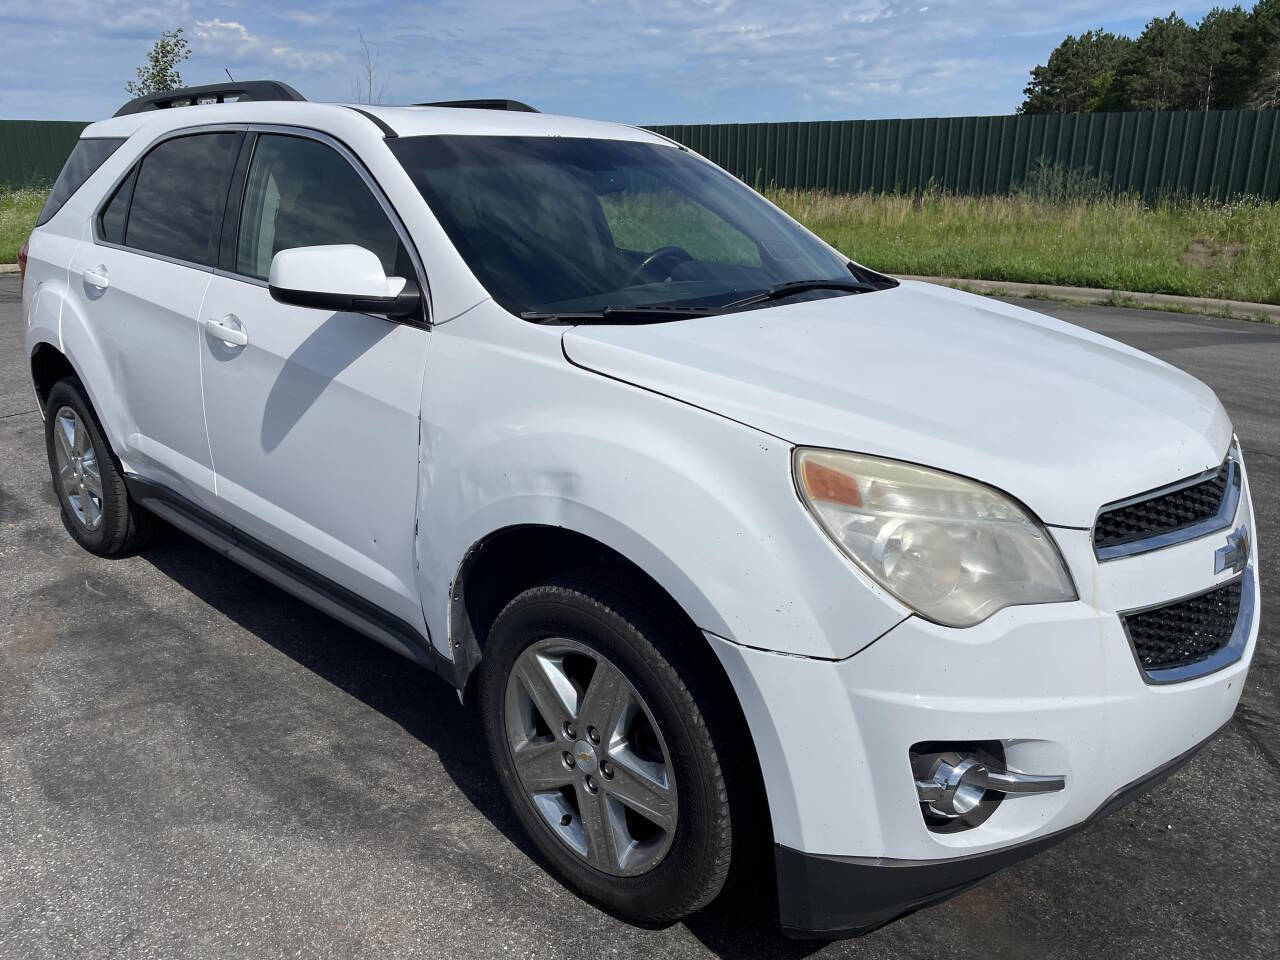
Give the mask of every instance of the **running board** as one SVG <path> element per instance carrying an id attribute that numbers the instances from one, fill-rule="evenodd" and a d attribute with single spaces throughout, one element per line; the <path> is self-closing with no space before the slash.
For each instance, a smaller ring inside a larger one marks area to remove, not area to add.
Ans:
<path id="1" fill-rule="evenodd" d="M 465 682 L 454 663 L 437 652 L 429 637 L 410 624 L 344 587 L 236 528 L 166 487 L 127 473 L 124 480 L 130 496 L 140 505 L 220 554 L 312 606 L 444 678 L 458 688 Z"/>

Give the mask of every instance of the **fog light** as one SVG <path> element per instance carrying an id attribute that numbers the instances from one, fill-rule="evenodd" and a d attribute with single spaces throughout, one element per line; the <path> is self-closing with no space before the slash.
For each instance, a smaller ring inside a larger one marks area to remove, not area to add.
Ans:
<path id="1" fill-rule="evenodd" d="M 982 744 L 955 744 L 951 750 L 937 750 L 943 744 L 917 744 L 910 752 L 917 796 L 930 829 L 945 832 L 972 828 L 987 819 L 1005 796 L 1059 791 L 1065 788 L 1065 777 L 1061 775 L 1034 775 L 1004 769 L 1003 746 L 997 742 Z"/>
<path id="2" fill-rule="evenodd" d="M 987 767 L 971 757 L 956 759 L 952 757 L 938 757 L 931 778 L 916 781 L 917 793 L 921 802 L 927 804 L 931 812 L 944 817 L 960 817 L 973 811 L 981 801 L 987 789 Z"/>

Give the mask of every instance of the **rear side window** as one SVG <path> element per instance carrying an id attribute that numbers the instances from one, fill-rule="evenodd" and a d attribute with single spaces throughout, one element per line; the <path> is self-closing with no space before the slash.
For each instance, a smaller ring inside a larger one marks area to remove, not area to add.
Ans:
<path id="1" fill-rule="evenodd" d="M 100 218 L 101 235 L 104 240 L 117 244 L 123 244 L 129 204 L 137 171 L 136 166 L 115 191 L 107 205 L 103 208 Z"/>
<path id="2" fill-rule="evenodd" d="M 241 135 L 233 131 L 184 136 L 161 143 L 144 158 L 139 168 L 124 228 L 125 246 L 203 265 L 214 265 L 222 211 L 231 172 Z"/>
<path id="3" fill-rule="evenodd" d="M 37 220 L 37 227 L 49 221 L 98 168 L 125 142 L 124 138 L 90 138 L 79 140 L 58 176 Z"/>

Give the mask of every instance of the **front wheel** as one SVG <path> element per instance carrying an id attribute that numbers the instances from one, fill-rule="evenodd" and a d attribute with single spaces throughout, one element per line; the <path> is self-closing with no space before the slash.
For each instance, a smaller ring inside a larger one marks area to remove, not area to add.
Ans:
<path id="1" fill-rule="evenodd" d="M 682 659 L 672 630 L 649 618 L 639 606 L 601 584 L 564 579 L 532 588 L 513 599 L 498 617 L 487 641 L 480 681 L 481 703 L 489 746 L 501 785 L 530 838 L 566 881 L 584 895 L 627 919 L 653 923 L 675 920 L 707 905 L 723 887 L 731 863 L 735 828 L 717 738 L 708 724 L 706 696 L 694 692 L 670 662 Z"/>

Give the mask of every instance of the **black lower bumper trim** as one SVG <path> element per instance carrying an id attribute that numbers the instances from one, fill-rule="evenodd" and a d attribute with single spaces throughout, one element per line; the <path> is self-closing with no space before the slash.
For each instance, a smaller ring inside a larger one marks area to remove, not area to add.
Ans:
<path id="1" fill-rule="evenodd" d="M 1008 866 L 1056 844 L 1134 800 L 1172 775 L 1221 731 L 1225 725 L 1200 743 L 1138 780 L 1116 791 L 1088 819 L 1058 832 L 985 853 L 947 859 L 911 860 L 887 858 L 830 856 L 805 853 L 780 844 L 775 847 L 780 922 L 784 932 L 793 937 L 834 939 L 862 935 L 920 908 L 951 898 Z"/>

